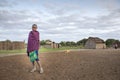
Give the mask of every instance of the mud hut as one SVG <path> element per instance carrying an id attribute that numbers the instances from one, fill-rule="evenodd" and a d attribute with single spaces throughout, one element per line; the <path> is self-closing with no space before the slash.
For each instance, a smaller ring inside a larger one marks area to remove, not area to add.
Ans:
<path id="1" fill-rule="evenodd" d="M 56 43 L 50 40 L 46 40 L 46 44 L 43 46 L 46 48 L 59 48 L 59 43 Z"/>
<path id="2" fill-rule="evenodd" d="M 106 44 L 105 44 L 104 40 L 101 39 L 97 37 L 89 37 L 86 43 L 85 44 L 85 48 L 88 49 L 102 49 L 106 48 Z"/>

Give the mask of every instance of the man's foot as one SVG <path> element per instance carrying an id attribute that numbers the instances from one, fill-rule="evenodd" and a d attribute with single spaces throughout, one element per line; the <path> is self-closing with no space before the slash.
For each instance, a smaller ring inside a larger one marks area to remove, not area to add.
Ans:
<path id="1" fill-rule="evenodd" d="M 40 69 L 40 73 L 43 73 L 44 72 L 42 66 Z"/>
<path id="2" fill-rule="evenodd" d="M 35 67 L 29 72 L 35 72 L 36 71 L 36 67 Z"/>

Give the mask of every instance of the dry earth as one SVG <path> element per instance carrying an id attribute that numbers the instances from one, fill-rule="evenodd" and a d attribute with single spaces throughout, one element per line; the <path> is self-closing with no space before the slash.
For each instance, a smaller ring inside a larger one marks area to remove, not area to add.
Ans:
<path id="1" fill-rule="evenodd" d="M 29 72 L 32 67 L 28 57 L 24 54 L 20 55 L 14 55 L 10 56 L 0 57 L 0 80 L 120 80 L 120 50 L 108 49 L 104 49 L 106 50 L 88 50 L 70 51 L 69 53 L 61 52 L 47 53 L 43 53 L 39 55 L 42 65 L 44 69 L 44 73 L 43 74 L 39 74 L 38 71 L 31 73 Z"/>

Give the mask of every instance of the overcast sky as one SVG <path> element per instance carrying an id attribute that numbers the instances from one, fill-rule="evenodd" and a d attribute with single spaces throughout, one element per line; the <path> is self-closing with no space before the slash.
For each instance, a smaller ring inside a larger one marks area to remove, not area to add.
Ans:
<path id="1" fill-rule="evenodd" d="M 99 37 L 105 40 L 109 38 L 113 38 L 118 39 L 120 40 L 120 0 L 0 0 L 0 41 L 8 39 L 14 41 L 21 41 L 25 40 L 27 43 L 28 34 L 31 30 L 31 27 L 34 23 L 38 25 L 38 30 L 40 33 L 40 38 L 41 40 L 50 39 L 56 42 L 65 41 L 76 41 L 80 40 L 84 38 L 93 37 Z"/>

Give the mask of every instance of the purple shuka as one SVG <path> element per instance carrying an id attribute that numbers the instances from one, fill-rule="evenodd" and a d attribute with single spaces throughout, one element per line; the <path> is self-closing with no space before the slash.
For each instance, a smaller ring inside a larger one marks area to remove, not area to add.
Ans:
<path id="1" fill-rule="evenodd" d="M 27 48 L 27 52 L 31 52 L 32 51 L 40 49 L 39 48 L 40 43 L 39 42 L 39 32 L 37 31 L 31 31 L 29 34 Z"/>

